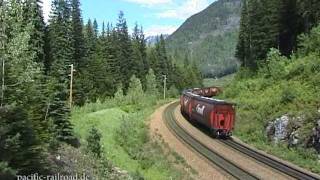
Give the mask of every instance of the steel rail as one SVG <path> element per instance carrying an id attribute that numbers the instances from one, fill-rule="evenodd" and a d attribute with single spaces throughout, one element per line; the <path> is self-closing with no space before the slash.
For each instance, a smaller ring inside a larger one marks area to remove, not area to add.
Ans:
<path id="1" fill-rule="evenodd" d="M 237 179 L 242 179 L 249 180 L 258 179 L 260 178 L 242 168 L 220 155 L 216 152 L 204 144 L 200 142 L 190 134 L 187 133 L 186 130 L 181 127 L 177 122 L 174 115 L 174 111 L 178 104 L 178 102 L 170 105 L 166 108 L 163 115 L 165 120 L 165 123 L 169 130 L 179 139 L 189 146 L 194 150 L 200 154 L 209 161 L 217 166 L 232 176 Z"/>
<path id="2" fill-rule="evenodd" d="M 280 162 L 280 161 L 273 158 L 260 153 L 255 150 L 250 148 L 231 139 L 232 140 L 221 140 L 221 142 L 230 147 L 262 163 L 267 165 L 272 168 L 281 172 L 287 175 L 296 179 L 311 180 L 320 179 L 317 175 L 306 172 L 303 171 L 284 163 Z"/>

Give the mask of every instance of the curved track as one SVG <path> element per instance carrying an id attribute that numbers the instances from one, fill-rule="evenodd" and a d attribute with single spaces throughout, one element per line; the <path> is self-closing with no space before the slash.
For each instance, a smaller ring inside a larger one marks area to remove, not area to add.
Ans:
<path id="1" fill-rule="evenodd" d="M 196 151 L 202 155 L 208 160 L 225 171 L 232 176 L 237 179 L 243 179 L 250 180 L 259 179 L 259 178 L 252 174 L 251 174 L 240 167 L 239 167 L 230 161 L 221 156 L 206 146 L 206 145 L 199 142 L 191 135 L 186 132 L 183 128 L 178 125 L 175 119 L 174 114 L 174 109 L 177 107 L 178 103 L 173 103 L 165 109 L 164 113 L 166 124 L 170 130 L 171 131 L 180 139 L 191 147 Z"/>
<path id="2" fill-rule="evenodd" d="M 248 172 L 220 155 L 200 142 L 197 141 L 192 135 L 187 133 L 176 121 L 174 114 L 174 111 L 177 107 L 179 103 L 178 102 L 172 104 L 165 109 L 164 114 L 165 123 L 173 134 L 175 134 L 177 137 L 211 162 L 225 171 L 237 179 L 259 179 L 258 177 Z M 276 170 L 293 178 L 298 179 L 311 180 L 316 179 L 320 179 L 318 175 L 313 174 L 288 165 L 281 162 L 275 159 L 260 153 L 235 141 L 231 140 L 221 140 L 222 143 L 229 147 L 234 149 L 239 152 L 248 156 Z"/>
<path id="3" fill-rule="evenodd" d="M 297 179 L 310 180 L 319 179 L 319 176 L 314 175 L 298 169 L 290 166 L 279 161 L 273 158 L 260 153 L 235 141 L 231 140 L 222 140 L 221 142 L 234 149 L 250 157 L 279 171 L 289 176 Z"/>

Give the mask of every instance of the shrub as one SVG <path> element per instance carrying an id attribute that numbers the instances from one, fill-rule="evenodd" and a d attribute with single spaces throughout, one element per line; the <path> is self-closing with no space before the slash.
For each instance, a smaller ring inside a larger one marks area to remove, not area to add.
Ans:
<path id="1" fill-rule="evenodd" d="M 179 96 L 179 92 L 177 88 L 173 85 L 169 88 L 168 93 L 168 97 L 173 98 L 175 98 Z"/>
<path id="2" fill-rule="evenodd" d="M 310 33 L 308 34 L 303 34 L 300 36 L 299 37 L 299 55 L 304 56 L 308 55 L 311 53 L 317 53 L 319 56 L 320 52 L 320 25 L 317 27 L 312 29 Z"/>
<path id="3" fill-rule="evenodd" d="M 266 66 L 262 68 L 259 70 L 260 74 L 263 74 L 266 78 L 271 77 L 275 80 L 283 79 L 288 73 L 286 67 L 287 63 L 288 65 L 288 60 L 285 56 L 281 56 L 280 51 L 272 48 L 269 53 L 268 53 L 266 62 L 267 62 Z"/>
<path id="4" fill-rule="evenodd" d="M 94 127 L 92 127 L 89 132 L 89 134 L 86 140 L 87 140 L 87 148 L 90 153 L 92 153 L 99 158 L 101 157 L 102 150 L 100 142 L 102 136 L 100 132 Z"/>
<path id="5" fill-rule="evenodd" d="M 126 97 L 129 102 L 129 104 L 137 105 L 140 101 L 141 103 L 141 98 L 143 97 L 144 93 L 142 87 L 142 85 L 139 79 L 134 75 L 133 75 L 130 80 L 130 82 L 127 95 Z"/>

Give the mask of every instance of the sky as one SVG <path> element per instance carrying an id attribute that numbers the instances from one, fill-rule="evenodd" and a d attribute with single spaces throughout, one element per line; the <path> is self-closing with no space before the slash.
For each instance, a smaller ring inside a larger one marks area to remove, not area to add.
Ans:
<path id="1" fill-rule="evenodd" d="M 80 0 L 81 4 L 83 22 L 87 22 L 89 18 L 92 19 L 96 19 L 101 27 L 102 22 L 110 22 L 115 24 L 120 11 L 124 12 L 130 32 L 131 32 L 136 22 L 143 27 L 146 36 L 150 36 L 162 34 L 171 34 L 189 17 L 201 11 L 210 5 L 210 4 L 216 0 Z M 51 7 L 51 0 L 43 0 L 43 8 L 45 20 L 47 22 Z"/>

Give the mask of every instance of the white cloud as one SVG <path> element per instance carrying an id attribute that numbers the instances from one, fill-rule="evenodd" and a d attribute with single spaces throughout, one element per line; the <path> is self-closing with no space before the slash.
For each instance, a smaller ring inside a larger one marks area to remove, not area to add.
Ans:
<path id="1" fill-rule="evenodd" d="M 125 1 L 139 4 L 144 5 L 150 6 L 162 4 L 172 3 L 172 0 L 125 0 Z"/>
<path id="2" fill-rule="evenodd" d="M 52 0 L 43 0 L 42 3 L 43 1 L 42 7 L 44 19 L 45 22 L 48 22 L 49 17 L 51 9 L 51 4 Z"/>
<path id="3" fill-rule="evenodd" d="M 163 12 L 157 14 L 158 17 L 163 18 L 170 18 L 179 19 L 183 19 L 183 20 L 201 11 L 206 8 L 209 4 L 208 0 L 186 0 L 180 5 L 175 8 L 172 8 Z"/>
<path id="4" fill-rule="evenodd" d="M 156 25 L 150 27 L 145 30 L 145 33 L 147 37 L 150 36 L 154 36 L 162 34 L 171 34 L 175 31 L 177 30 L 178 26 L 174 26 L 170 25 L 166 26 Z"/>

